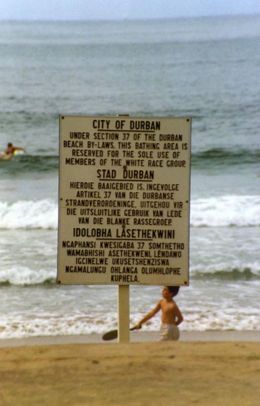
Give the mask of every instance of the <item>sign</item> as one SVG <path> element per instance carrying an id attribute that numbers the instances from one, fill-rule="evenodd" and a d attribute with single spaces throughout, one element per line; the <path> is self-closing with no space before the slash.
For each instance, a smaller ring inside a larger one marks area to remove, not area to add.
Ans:
<path id="1" fill-rule="evenodd" d="M 108 284 L 127 285 L 131 284 L 158 285 L 183 285 L 189 283 L 189 228 L 190 180 L 191 118 L 149 118 L 122 116 L 94 117 L 76 116 L 60 116 L 59 216 L 58 261 L 58 282 L 65 284 Z"/>

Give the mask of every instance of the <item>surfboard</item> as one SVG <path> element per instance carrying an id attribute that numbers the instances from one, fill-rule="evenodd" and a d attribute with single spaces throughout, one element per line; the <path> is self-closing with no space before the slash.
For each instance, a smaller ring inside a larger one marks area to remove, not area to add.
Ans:
<path id="1" fill-rule="evenodd" d="M 13 155 L 15 156 L 24 155 L 25 151 L 23 150 L 18 150 L 18 149 L 14 151 Z"/>
<path id="2" fill-rule="evenodd" d="M 15 150 L 13 154 L 6 154 L 4 151 L 0 152 L 0 160 L 10 160 L 14 157 L 24 155 L 25 153 L 25 151 L 23 150 L 17 150 L 19 149 Z"/>

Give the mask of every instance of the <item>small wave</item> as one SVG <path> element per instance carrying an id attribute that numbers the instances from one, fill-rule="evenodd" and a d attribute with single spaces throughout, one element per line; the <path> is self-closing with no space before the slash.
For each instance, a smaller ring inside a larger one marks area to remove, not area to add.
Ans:
<path id="1" fill-rule="evenodd" d="M 40 287 L 49 288 L 57 286 L 56 274 L 54 270 L 38 270 L 38 271 L 20 267 L 19 269 L 10 269 L 7 271 L 2 271 L 0 274 L 0 288 L 15 286 L 20 287 Z M 249 266 L 244 268 L 231 268 L 211 270 L 195 270 L 191 271 L 191 279 L 209 281 L 211 280 L 232 282 L 233 281 L 249 281 L 260 280 L 260 268 L 253 269 Z"/>
<path id="2" fill-rule="evenodd" d="M 41 282 L 25 282 L 19 281 L 1 280 L 0 278 L 0 288 L 3 287 L 19 286 L 20 287 L 40 287 L 38 286 L 45 287 L 49 287 L 56 286 L 57 284 L 56 278 L 47 278 Z"/>
<path id="3" fill-rule="evenodd" d="M 13 175 L 22 173 L 35 172 L 50 172 L 58 170 L 58 156 L 52 155 L 20 155 L 15 157 L 9 161 L 0 161 L 0 174 L 8 174 Z"/>
<path id="4" fill-rule="evenodd" d="M 47 269 L 40 269 L 36 270 L 23 266 L 16 266 L 14 267 L 8 267 L 8 269 L 2 269 L 0 273 L 0 287 L 17 286 L 31 287 L 40 286 L 50 287 L 56 284 L 56 279 L 55 270 Z"/>
<path id="5" fill-rule="evenodd" d="M 243 281 L 260 280 L 260 272 L 258 273 L 253 272 L 251 268 L 246 268 L 242 269 L 234 268 L 235 269 L 225 270 L 218 270 L 210 272 L 205 272 L 199 271 L 195 272 L 192 276 L 193 279 L 196 279 L 201 280 L 199 279 L 208 280 L 212 280 L 214 279 L 226 281 Z"/>
<path id="6" fill-rule="evenodd" d="M 260 150 L 252 150 L 242 149 L 235 151 L 219 148 L 214 148 L 205 151 L 201 151 L 192 153 L 192 167 L 196 169 L 200 169 L 212 167 L 228 166 L 257 164 L 260 160 Z M 59 157 L 56 155 L 28 155 L 24 155 L 18 156 L 9 161 L 0 161 L 0 173 L 13 175 L 21 173 L 36 172 L 52 172 L 58 170 Z"/>
<path id="7" fill-rule="evenodd" d="M 206 168 L 216 166 L 226 166 L 242 165 L 255 164 L 259 163 L 260 157 L 260 150 L 249 150 L 247 149 L 231 150 L 220 148 L 214 148 L 204 151 L 197 152 L 192 154 L 192 166 L 195 168 Z"/>

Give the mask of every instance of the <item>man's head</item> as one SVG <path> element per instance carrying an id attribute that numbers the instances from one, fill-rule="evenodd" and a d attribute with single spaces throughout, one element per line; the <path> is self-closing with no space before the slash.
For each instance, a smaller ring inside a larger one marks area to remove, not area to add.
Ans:
<path id="1" fill-rule="evenodd" d="M 170 294 L 172 298 L 173 297 L 177 295 L 178 295 L 178 294 L 180 287 L 178 286 L 165 286 L 166 290 L 167 288 Z"/>

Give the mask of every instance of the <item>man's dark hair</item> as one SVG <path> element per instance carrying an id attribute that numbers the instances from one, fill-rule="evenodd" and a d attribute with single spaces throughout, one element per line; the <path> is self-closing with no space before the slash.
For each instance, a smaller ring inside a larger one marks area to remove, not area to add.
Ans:
<path id="1" fill-rule="evenodd" d="M 177 286 L 167 286 L 168 290 L 169 290 L 173 297 L 177 295 L 179 291 L 179 288 L 181 287 Z"/>

